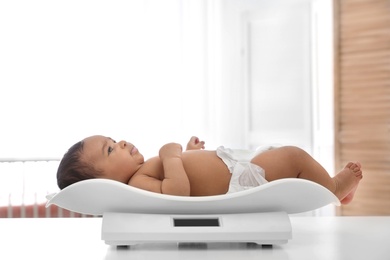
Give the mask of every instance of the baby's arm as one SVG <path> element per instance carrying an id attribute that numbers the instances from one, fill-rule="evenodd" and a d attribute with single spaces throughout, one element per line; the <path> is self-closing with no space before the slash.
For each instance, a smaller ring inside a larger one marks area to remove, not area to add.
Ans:
<path id="1" fill-rule="evenodd" d="M 161 161 L 163 165 L 164 173 L 164 178 L 161 184 L 161 193 L 166 194 L 184 196 L 190 196 L 190 183 L 182 162 L 181 156 L 182 154 L 182 148 L 180 144 L 170 143 L 165 145 L 160 149 L 159 156 Z"/>

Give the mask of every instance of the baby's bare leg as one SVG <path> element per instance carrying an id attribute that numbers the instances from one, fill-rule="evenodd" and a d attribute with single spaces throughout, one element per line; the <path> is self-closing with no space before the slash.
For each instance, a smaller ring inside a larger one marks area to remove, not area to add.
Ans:
<path id="1" fill-rule="evenodd" d="M 287 146 L 263 152 L 252 159 L 252 163 L 257 164 L 265 170 L 265 178 L 269 181 L 285 178 L 301 178 L 313 181 L 327 188 L 332 192 L 344 203 L 350 202 L 362 175 L 360 168 L 360 164 L 349 163 L 339 174 L 332 178 L 324 168 L 306 152 L 298 147 Z M 348 200 L 342 201 L 346 196 L 349 196 Z"/>

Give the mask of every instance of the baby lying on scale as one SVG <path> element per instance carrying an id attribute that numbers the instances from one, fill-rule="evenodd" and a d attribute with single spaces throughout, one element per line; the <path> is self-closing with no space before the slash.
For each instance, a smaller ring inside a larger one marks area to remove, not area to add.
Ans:
<path id="1" fill-rule="evenodd" d="M 352 200 L 357 187 L 362 177 L 361 163 L 348 163 L 336 176 L 331 177 L 322 166 L 303 150 L 297 147 L 291 146 L 280 147 L 256 152 L 228 149 L 221 147 L 214 151 L 210 150 L 204 150 L 204 142 L 195 137 L 191 138 L 187 145 L 187 149 L 183 153 L 181 144 L 169 143 L 160 148 L 158 156 L 149 159 L 145 161 L 143 156 L 133 144 L 125 141 L 115 142 L 112 138 L 101 136 L 91 136 L 73 145 L 64 156 L 60 163 L 57 174 L 58 186 L 62 189 L 78 181 L 95 178 L 104 178 L 118 181 L 135 187 L 154 192 L 173 195 L 186 196 L 205 196 L 218 195 L 243 190 L 275 180 L 285 178 L 303 178 L 317 183 L 325 187 L 335 194 L 344 205 Z"/>

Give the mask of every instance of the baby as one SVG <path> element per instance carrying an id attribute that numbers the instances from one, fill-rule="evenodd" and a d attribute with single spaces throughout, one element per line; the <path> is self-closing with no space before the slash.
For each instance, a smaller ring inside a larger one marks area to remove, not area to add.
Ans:
<path id="1" fill-rule="evenodd" d="M 221 146 L 215 151 L 204 150 L 204 142 L 195 137 L 191 138 L 187 145 L 187 149 L 183 153 L 181 144 L 169 143 L 160 148 L 159 155 L 145 161 L 143 156 L 136 146 L 125 141 L 115 142 L 112 138 L 101 136 L 91 136 L 73 145 L 64 156 L 60 163 L 57 174 L 58 185 L 61 189 L 79 181 L 94 178 L 104 178 L 118 181 L 135 187 L 154 192 L 173 195 L 186 196 L 207 196 L 223 194 L 243 190 L 275 180 L 285 178 L 301 178 L 315 182 L 325 187 L 335 194 L 343 204 L 349 203 L 352 199 L 362 177 L 361 163 L 348 163 L 337 175 L 332 178 L 321 165 L 302 149 L 290 146 L 268 149 L 256 152 L 227 149 Z"/>

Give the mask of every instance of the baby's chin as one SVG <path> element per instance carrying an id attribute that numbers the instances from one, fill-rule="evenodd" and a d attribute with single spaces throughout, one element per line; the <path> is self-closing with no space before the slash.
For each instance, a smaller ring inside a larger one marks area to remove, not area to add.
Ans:
<path id="1" fill-rule="evenodd" d="M 141 166 L 145 161 L 144 162 L 144 157 L 141 153 L 138 153 L 137 157 L 138 155 L 137 161 Z"/>

